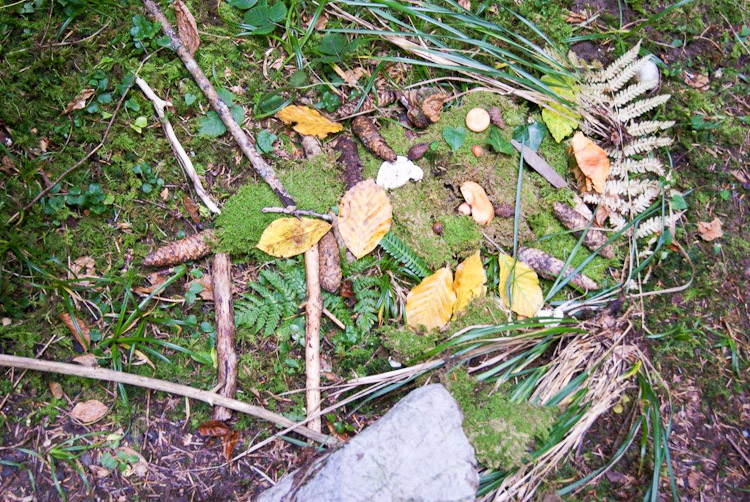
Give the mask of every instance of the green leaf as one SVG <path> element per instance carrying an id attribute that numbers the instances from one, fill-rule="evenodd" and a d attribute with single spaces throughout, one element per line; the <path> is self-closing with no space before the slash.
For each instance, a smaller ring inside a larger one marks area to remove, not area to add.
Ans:
<path id="1" fill-rule="evenodd" d="M 217 91 L 217 93 L 222 100 L 228 107 L 232 107 L 234 105 L 234 101 L 235 95 L 228 90 L 224 88 L 222 88 Z"/>
<path id="2" fill-rule="evenodd" d="M 339 58 L 341 58 L 357 49 L 359 42 L 356 38 L 350 42 L 347 39 L 344 34 L 336 33 L 326 33 L 326 34 L 318 45 L 317 50 L 318 52 L 327 56 L 333 56 Z"/>
<path id="3" fill-rule="evenodd" d="M 267 130 L 261 130 L 258 134 L 256 138 L 256 145 L 260 153 L 264 154 L 269 153 L 273 151 L 273 144 L 277 137 L 276 135 Z"/>
<path id="4" fill-rule="evenodd" d="M 195 102 L 197 98 L 194 94 L 190 93 L 186 93 L 184 97 L 185 105 L 190 106 Z"/>
<path id="5" fill-rule="evenodd" d="M 513 139 L 526 146 L 536 152 L 547 134 L 547 127 L 540 122 L 534 121 L 533 123 L 516 127 L 513 134 Z"/>
<path id="6" fill-rule="evenodd" d="M 133 122 L 129 124 L 132 129 L 139 133 L 142 133 L 142 129 L 146 127 L 148 124 L 146 117 L 142 116 L 138 116 Z"/>
<path id="7" fill-rule="evenodd" d="M 244 121 L 245 117 L 245 111 L 243 107 L 239 105 L 234 105 L 230 107 L 230 112 L 235 121 L 240 125 L 242 125 Z"/>
<path id="8" fill-rule="evenodd" d="M 542 117 L 550 132 L 554 138 L 558 143 L 573 132 L 579 126 L 580 115 L 567 108 L 559 103 L 547 103 L 551 108 L 542 108 Z M 560 96 L 571 101 L 576 101 L 577 88 L 570 83 L 568 83 L 559 78 L 549 75 L 545 75 L 540 79 L 555 91 Z"/>
<path id="9" fill-rule="evenodd" d="M 687 209 L 688 205 L 686 201 L 682 195 L 676 193 L 672 195 L 672 205 L 673 209 L 678 211 Z"/>
<path id="10" fill-rule="evenodd" d="M 257 2 L 257 0 L 227 0 L 227 3 L 232 6 L 242 10 L 247 10 L 254 6 Z"/>
<path id="11" fill-rule="evenodd" d="M 244 18 L 244 23 L 254 28 L 251 33 L 254 35 L 263 35 L 271 33 L 275 28 L 275 24 L 286 17 L 287 9 L 284 3 L 278 2 L 270 6 L 263 0 L 252 8 L 246 11 Z"/>
<path id="12" fill-rule="evenodd" d="M 458 150 L 463 144 L 467 135 L 467 131 L 462 125 L 455 129 L 449 126 L 445 126 L 443 129 L 443 137 L 450 147 L 452 151 Z"/>
<path id="13" fill-rule="evenodd" d="M 492 147 L 494 151 L 498 153 L 502 153 L 508 155 L 512 154 L 515 150 L 511 143 L 503 136 L 500 129 L 492 124 L 490 131 L 488 139 L 488 144 Z"/>
<path id="14" fill-rule="evenodd" d="M 299 70 L 292 74 L 289 80 L 290 85 L 294 87 L 302 87 L 308 82 L 308 78 L 306 74 L 303 70 Z"/>
<path id="15" fill-rule="evenodd" d="M 140 111 L 140 107 L 138 103 L 135 98 L 128 98 L 124 103 L 126 108 L 127 108 L 133 111 L 138 112 Z"/>
<path id="16" fill-rule="evenodd" d="M 214 137 L 218 137 L 226 132 L 226 128 L 216 112 L 210 110 L 205 116 L 200 119 L 200 125 L 199 134 L 203 136 Z"/>

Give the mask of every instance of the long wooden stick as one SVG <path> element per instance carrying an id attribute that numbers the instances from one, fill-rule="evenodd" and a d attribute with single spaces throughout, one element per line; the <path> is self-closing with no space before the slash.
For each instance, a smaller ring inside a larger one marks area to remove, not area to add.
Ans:
<path id="1" fill-rule="evenodd" d="M 227 253 L 216 253 L 213 258 L 212 275 L 216 330 L 216 342 L 218 366 L 218 380 L 224 386 L 217 392 L 226 397 L 234 398 L 237 387 L 238 361 L 235 346 L 235 331 L 232 295 L 231 260 Z M 231 410 L 224 407 L 218 406 L 214 408 L 213 419 L 218 420 L 227 420 L 231 418 Z"/>
<path id="2" fill-rule="evenodd" d="M 322 302 L 319 265 L 319 248 L 317 244 L 304 253 L 307 289 L 306 316 L 306 348 L 305 353 L 306 367 L 306 407 L 308 417 L 318 413 L 321 405 L 320 378 L 320 326 L 322 310 Z M 321 420 L 319 416 L 307 423 L 309 428 L 317 432 L 321 432 Z"/>
<path id="3" fill-rule="evenodd" d="M 73 364 L 0 354 L 0 366 L 68 375 L 126 384 L 179 395 L 205 402 L 213 406 L 221 406 L 265 420 L 291 430 L 312 440 L 330 445 L 339 444 L 336 439 L 312 430 L 282 416 L 260 407 L 222 396 L 216 393 L 193 388 L 188 386 L 128 373 L 101 368 L 91 368 Z"/>
<path id="4" fill-rule="evenodd" d="M 146 81 L 139 77 L 136 77 L 135 82 L 152 103 L 161 122 L 163 128 L 174 154 L 185 173 L 192 182 L 196 193 L 210 211 L 219 214 L 220 210 L 215 202 L 205 190 L 190 158 L 179 141 L 165 113 L 167 102 L 158 97 Z"/>
<path id="5" fill-rule="evenodd" d="M 171 40 L 172 47 L 183 62 L 188 71 L 241 149 L 250 162 L 254 169 L 271 188 L 285 206 L 293 206 L 294 202 L 291 196 L 276 175 L 274 170 L 262 157 L 255 148 L 249 137 L 234 119 L 228 107 L 222 100 L 164 15 L 159 6 L 152 0 L 143 0 L 144 6 L 153 19 L 161 23 L 162 30 Z"/>

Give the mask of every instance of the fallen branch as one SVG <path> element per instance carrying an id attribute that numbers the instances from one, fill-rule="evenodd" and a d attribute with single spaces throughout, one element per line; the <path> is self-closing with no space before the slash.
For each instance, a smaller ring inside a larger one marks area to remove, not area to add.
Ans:
<path id="1" fill-rule="evenodd" d="M 570 267 L 566 267 L 564 262 L 538 249 L 521 247 L 518 252 L 518 259 L 526 264 L 539 275 L 545 278 L 552 280 L 556 279 L 564 270 L 564 276 L 570 276 L 575 270 Z M 591 291 L 599 289 L 599 285 L 593 280 L 582 273 L 572 274 L 569 283 L 585 291 Z"/>
<path id="2" fill-rule="evenodd" d="M 306 325 L 305 329 L 306 337 L 305 353 L 306 369 L 306 407 L 308 417 L 317 413 L 320 409 L 321 404 L 320 383 L 320 324 L 323 305 L 321 293 L 319 263 L 319 249 L 317 244 L 304 253 L 307 290 L 306 315 Z M 321 428 L 321 421 L 319 416 L 308 422 L 308 427 L 312 430 L 320 432 Z"/>
<path id="3" fill-rule="evenodd" d="M 275 207 L 266 207 L 261 210 L 264 213 L 278 213 L 291 215 L 297 217 L 307 216 L 316 218 L 331 222 L 333 218 L 329 215 L 323 214 L 310 210 L 300 210 L 293 206 L 285 208 Z"/>
<path id="4" fill-rule="evenodd" d="M 78 365 L 37 359 L 0 354 L 0 366 L 25 369 L 44 372 L 62 374 L 131 385 L 178 395 L 205 402 L 213 406 L 221 406 L 262 419 L 293 431 L 303 436 L 318 442 L 329 445 L 334 445 L 340 443 L 337 439 L 312 430 L 282 416 L 260 407 L 222 396 L 216 393 L 193 388 L 188 386 L 128 373 L 100 368 L 91 368 Z"/>
<path id="5" fill-rule="evenodd" d="M 213 259 L 212 278 L 215 314 L 216 343 L 218 367 L 218 380 L 222 386 L 218 391 L 222 396 L 234 398 L 237 387 L 238 361 L 235 346 L 235 331 L 232 292 L 231 261 L 229 255 L 225 253 L 216 253 Z M 227 420 L 231 418 L 231 410 L 225 407 L 214 407 L 213 420 Z"/>
<path id="6" fill-rule="evenodd" d="M 160 22 L 163 32 L 171 39 L 171 46 L 183 62 L 186 68 L 228 130 L 250 162 L 253 168 L 270 187 L 285 206 L 295 205 L 293 199 L 276 175 L 274 170 L 262 157 L 255 148 L 249 137 L 232 116 L 230 111 L 226 104 L 222 101 L 217 92 L 202 71 L 188 49 L 181 40 L 168 21 L 158 5 L 152 0 L 142 0 L 147 11 L 154 20 Z"/>
<path id="7" fill-rule="evenodd" d="M 165 113 L 167 102 L 158 97 L 145 80 L 137 76 L 135 81 L 142 91 L 152 102 L 174 154 L 185 173 L 192 182 L 195 190 L 197 194 L 209 210 L 215 213 L 219 214 L 220 210 L 217 205 L 208 194 L 205 190 L 191 160 L 179 141 Z"/>

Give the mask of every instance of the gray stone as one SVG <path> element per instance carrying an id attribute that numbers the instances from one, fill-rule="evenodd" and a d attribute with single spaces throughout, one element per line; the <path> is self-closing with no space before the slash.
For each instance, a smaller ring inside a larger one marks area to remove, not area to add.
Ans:
<path id="1" fill-rule="evenodd" d="M 339 449 L 317 460 L 307 467 L 283 477 L 277 485 L 260 495 L 258 502 L 468 502 L 474 501 L 479 482 L 474 451 L 461 427 L 463 418 L 458 404 L 441 384 L 432 384 L 412 391 L 381 418 Z"/>

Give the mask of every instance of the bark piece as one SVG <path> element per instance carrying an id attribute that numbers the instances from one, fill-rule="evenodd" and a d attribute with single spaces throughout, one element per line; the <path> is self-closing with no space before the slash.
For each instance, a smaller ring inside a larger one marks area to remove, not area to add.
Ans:
<path id="1" fill-rule="evenodd" d="M 356 116 L 352 121 L 352 130 L 362 142 L 366 148 L 379 157 L 387 161 L 393 162 L 397 159 L 397 155 L 393 149 L 389 146 L 384 138 L 380 133 L 376 125 L 370 118 L 362 116 Z"/>
<path id="2" fill-rule="evenodd" d="M 337 141 L 333 148 L 340 153 L 338 161 L 344 165 L 344 177 L 346 186 L 346 190 L 348 190 L 363 180 L 361 172 L 362 170 L 362 164 L 358 152 L 356 144 L 348 137 L 340 137 Z"/>
<path id="3" fill-rule="evenodd" d="M 322 288 L 331 293 L 335 292 L 341 284 L 342 278 L 339 249 L 336 239 L 332 231 L 330 231 L 319 241 L 320 281 Z"/>
<path id="4" fill-rule="evenodd" d="M 424 88 L 406 92 L 400 99 L 402 103 L 407 109 L 407 117 L 414 126 L 418 128 L 423 129 L 438 121 L 442 107 L 448 96 L 428 88 Z"/>
<path id="5" fill-rule="evenodd" d="M 564 227 L 570 230 L 575 230 L 574 235 L 578 238 L 583 233 L 583 229 L 587 228 L 591 222 L 584 217 L 572 208 L 561 202 L 555 202 L 553 205 L 554 214 Z M 584 236 L 583 243 L 590 250 L 594 251 L 607 243 L 608 237 L 603 232 L 590 228 Z M 608 244 L 599 251 L 600 256 L 610 259 L 614 257 L 614 250 L 612 245 Z"/>
<path id="6" fill-rule="evenodd" d="M 232 292 L 231 261 L 229 255 L 225 253 L 217 253 L 213 258 L 212 276 L 215 312 L 216 344 L 218 364 L 218 381 L 224 385 L 217 392 L 224 397 L 234 398 L 237 388 L 238 360 L 235 348 L 235 331 Z M 219 406 L 215 406 L 213 413 L 213 420 L 229 420 L 232 415 L 231 409 Z"/>
<path id="7" fill-rule="evenodd" d="M 562 188 L 567 186 L 567 182 L 541 157 L 528 147 L 522 145 L 514 139 L 511 139 L 511 143 L 518 151 L 522 153 L 524 160 L 538 173 L 556 188 Z"/>
<path id="8" fill-rule="evenodd" d="M 305 157 L 309 159 L 318 155 L 322 153 L 322 150 L 319 141 L 313 136 L 303 136 L 301 141 Z"/>
<path id="9" fill-rule="evenodd" d="M 211 253 L 211 246 L 214 236 L 214 232 L 211 228 L 193 235 L 168 244 L 159 248 L 147 256 L 142 263 L 146 266 L 159 267 L 163 267 L 175 265 L 201 258 Z"/>
<path id="10" fill-rule="evenodd" d="M 320 393 L 320 323 L 323 306 L 322 302 L 319 265 L 320 261 L 318 244 L 305 252 L 305 265 L 307 288 L 306 317 L 306 348 L 305 352 L 306 368 L 306 408 L 308 417 L 314 415 L 320 411 L 321 398 Z M 319 416 L 309 421 L 307 427 L 316 432 L 321 432 L 321 420 Z"/>
<path id="11" fill-rule="evenodd" d="M 562 260 L 557 259 L 538 249 L 521 247 L 518 252 L 518 256 L 519 260 L 525 263 L 540 276 L 553 280 L 560 274 L 565 264 Z M 572 284 L 583 290 L 595 290 L 599 289 L 598 284 L 586 275 L 578 273 L 570 280 L 570 284 Z M 572 267 L 567 267 L 565 274 L 567 276 L 573 272 Z"/>
<path id="12" fill-rule="evenodd" d="M 193 56 L 200 44 L 200 38 L 195 18 L 187 7 L 181 0 L 174 1 L 175 12 L 176 16 L 179 35 L 181 40 L 187 48 L 192 56 Z"/>

